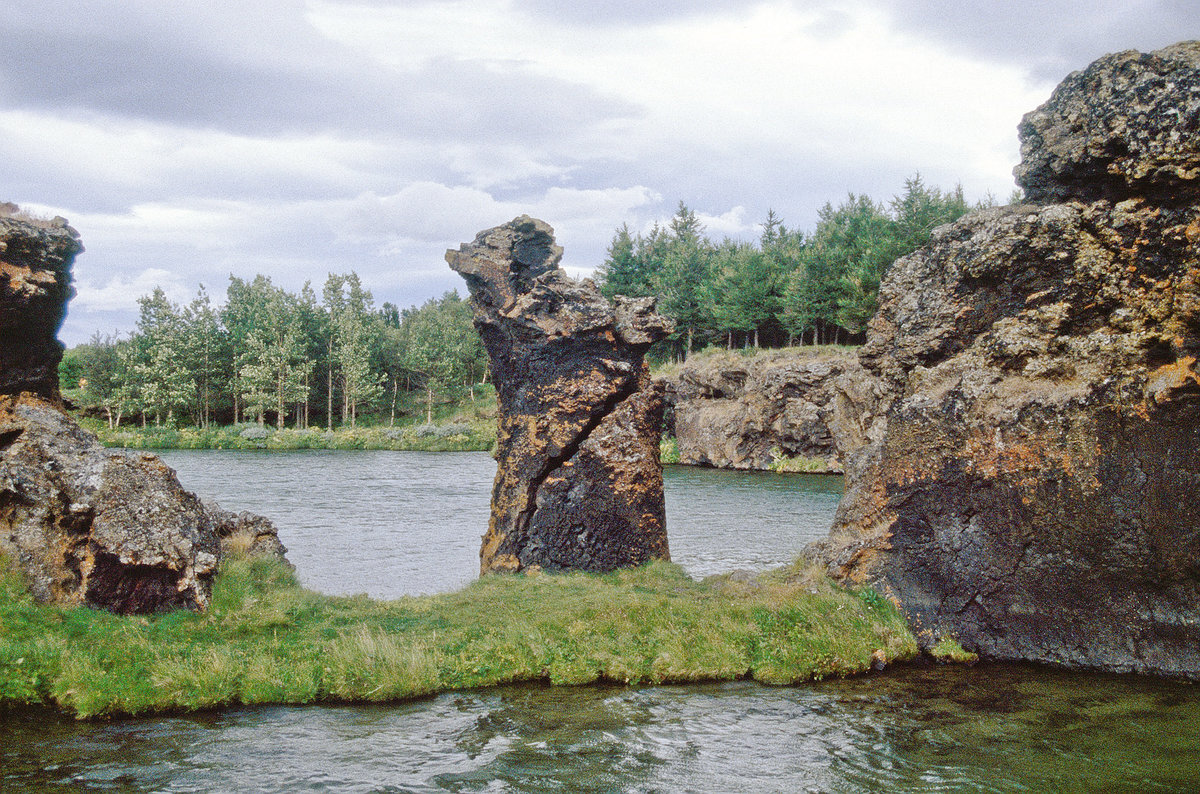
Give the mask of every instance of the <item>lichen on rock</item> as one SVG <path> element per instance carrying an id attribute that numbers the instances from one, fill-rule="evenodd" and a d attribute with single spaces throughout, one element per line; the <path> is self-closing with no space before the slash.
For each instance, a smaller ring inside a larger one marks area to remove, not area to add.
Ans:
<path id="1" fill-rule="evenodd" d="M 1064 81 L 1049 102 L 1021 123 L 1024 161 L 1015 171 L 1034 203 L 978 211 L 935 231 L 929 246 L 897 261 L 887 274 L 860 361 L 873 380 L 870 411 L 884 423 L 856 449 L 847 449 L 847 488 L 830 538 L 815 549 L 839 578 L 876 584 L 899 602 L 924 638 L 952 636 L 986 656 L 1200 678 L 1200 329 L 1200 181 L 1196 180 L 1197 124 L 1200 112 L 1200 44 L 1192 42 L 1154 53 L 1109 55 Z"/>
<path id="2" fill-rule="evenodd" d="M 605 571 L 669 557 L 658 449 L 662 417 L 662 389 L 651 382 L 644 356 L 650 345 L 670 333 L 670 322 L 655 313 L 653 298 L 604 300 L 591 280 L 574 281 L 557 267 L 563 252 L 555 243 L 552 229 L 544 222 L 523 215 L 506 224 L 480 232 L 473 241 L 446 253 L 447 263 L 467 280 L 476 325 L 487 351 L 498 397 L 498 471 L 493 492 L 491 517 L 481 552 L 481 572 L 510 572 L 528 569 Z"/>

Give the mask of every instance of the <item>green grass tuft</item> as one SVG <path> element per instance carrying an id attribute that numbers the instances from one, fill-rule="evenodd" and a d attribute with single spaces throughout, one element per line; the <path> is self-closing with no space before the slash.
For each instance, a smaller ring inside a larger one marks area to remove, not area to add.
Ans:
<path id="1" fill-rule="evenodd" d="M 937 661 L 941 663 L 972 665 L 979 661 L 979 654 L 965 650 L 957 640 L 949 637 L 941 637 L 929 650 L 929 654 Z"/>
<path id="2" fill-rule="evenodd" d="M 677 441 L 675 437 L 668 436 L 660 439 L 660 462 L 663 464 L 678 464 L 681 460 Z"/>
<path id="3" fill-rule="evenodd" d="M 49 703 L 83 718 L 236 704 L 396 700 L 442 691 L 522 681 L 575 685 L 599 681 L 638 684 L 753 678 L 773 685 L 866 672 L 877 649 L 890 661 L 913 657 L 918 649 L 900 614 L 884 598 L 839 588 L 819 573 L 797 567 L 742 582 L 719 576 L 696 583 L 676 565 L 660 562 L 603 575 L 581 573 L 487 576 L 454 593 L 386 601 L 322 595 L 300 588 L 289 568 L 270 557 L 226 560 L 216 580 L 210 609 L 205 613 L 179 612 L 150 617 L 121 617 L 85 608 L 69 609 L 35 604 L 18 573 L 0 560 L 0 704 Z"/>

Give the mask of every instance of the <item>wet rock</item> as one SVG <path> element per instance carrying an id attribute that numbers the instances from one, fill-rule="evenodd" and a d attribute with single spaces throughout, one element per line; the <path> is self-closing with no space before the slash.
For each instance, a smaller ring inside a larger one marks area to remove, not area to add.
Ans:
<path id="1" fill-rule="evenodd" d="M 1148 56 L 1112 55 L 1067 80 L 1048 106 L 1066 103 L 1083 84 L 1104 100 L 1062 111 L 1064 130 L 1037 118 L 1044 141 L 1070 141 L 1075 129 L 1103 130 L 1118 143 L 1084 147 L 1090 152 L 1129 152 L 1101 167 L 1080 154 L 1033 155 L 1018 169 L 1028 188 L 1036 172 L 1039 195 L 1067 201 L 983 210 L 937 230 L 929 246 L 896 262 L 887 275 L 860 360 L 873 382 L 862 391 L 864 409 L 880 418 L 847 456 L 847 489 L 829 540 L 817 547 L 837 577 L 874 584 L 899 602 L 926 643 L 947 635 L 988 657 L 1200 677 L 1200 385 L 1200 192 L 1182 163 L 1195 138 L 1193 89 L 1180 96 L 1178 86 L 1196 86 L 1197 64 L 1185 69 L 1177 53 L 1195 54 L 1191 43 Z M 1171 80 L 1142 79 L 1144 65 L 1171 63 Z M 1176 154 L 1155 155 L 1157 143 L 1185 137 Z M 1113 113 L 1136 106 L 1156 110 L 1115 123 Z M 1176 136 L 1165 122 L 1174 102 L 1181 122 Z"/>
<path id="2" fill-rule="evenodd" d="M 70 293 L 70 267 L 74 254 L 81 250 L 77 236 L 61 218 L 48 222 L 27 219 L 11 205 L 0 205 L 0 274 L 8 277 L 7 289 L 0 285 L 0 552 L 17 562 L 27 575 L 35 598 L 67 605 L 87 605 L 120 613 L 147 613 L 179 608 L 204 608 L 220 556 L 230 550 L 283 554 L 273 527 L 259 517 L 211 512 L 179 484 L 174 472 L 155 455 L 106 449 L 64 412 L 58 395 L 57 368 L 62 349 L 55 337 Z"/>
<path id="3" fill-rule="evenodd" d="M 665 383 L 669 413 L 682 464 L 765 471 L 782 458 L 804 458 L 811 471 L 842 472 L 842 463 L 833 433 L 852 432 L 844 423 L 860 424 L 862 417 L 850 396 L 862 371 L 853 355 L 817 355 L 801 350 L 764 352 L 750 359 L 731 353 L 692 358 Z"/>
<path id="4" fill-rule="evenodd" d="M 550 226 L 524 215 L 509 223 L 480 233 L 475 240 L 445 254 L 449 265 L 467 280 L 476 324 L 487 350 L 498 395 L 498 472 L 493 491 L 491 518 L 481 551 L 482 573 L 529 569 L 605 571 L 669 557 L 658 450 L 663 408 L 661 388 L 652 384 L 643 358 L 648 346 L 670 332 L 670 322 L 655 313 L 653 299 L 604 299 L 591 281 L 576 282 L 557 268 L 563 251 L 555 244 Z"/>

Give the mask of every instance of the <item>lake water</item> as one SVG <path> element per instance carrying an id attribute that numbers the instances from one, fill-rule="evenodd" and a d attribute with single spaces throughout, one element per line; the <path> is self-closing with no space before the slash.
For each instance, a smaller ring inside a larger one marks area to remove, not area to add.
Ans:
<path id="1" fill-rule="evenodd" d="M 446 694 L 393 705 L 243 708 L 191 715 L 80 723 L 41 709 L 0 713 L 0 791 L 487 791 L 672 792 L 1089 791 L 1200 791 L 1200 687 L 1139 677 L 1071 673 L 1024 665 L 982 665 L 975 668 L 900 668 L 856 679 L 774 689 L 750 682 L 645 688 L 519 686 Z M 282 453 L 172 452 L 164 456 L 187 487 L 232 509 L 252 509 L 273 517 L 305 584 L 328 593 L 366 592 L 379 597 L 453 589 L 475 576 L 479 537 L 486 525 L 493 463 L 485 454 L 460 453 L 322 452 Z M 782 564 L 828 526 L 842 486 L 837 478 L 750 474 L 670 467 L 666 474 L 668 526 L 673 557 L 693 575 Z"/>
<path id="2" fill-rule="evenodd" d="M 384 598 L 457 589 L 478 575 L 480 539 L 487 527 L 492 483 L 497 466 L 486 453 L 438 453 L 367 451 L 238 452 L 226 451 L 170 451 L 161 455 L 189 490 L 232 510 L 249 510 L 272 518 L 304 585 L 329 594 L 361 593 Z M 739 568 L 762 569 L 792 561 L 805 544 L 826 534 L 842 490 L 841 477 L 732 472 L 671 465 L 664 473 L 668 531 L 672 557 L 695 578 Z"/>

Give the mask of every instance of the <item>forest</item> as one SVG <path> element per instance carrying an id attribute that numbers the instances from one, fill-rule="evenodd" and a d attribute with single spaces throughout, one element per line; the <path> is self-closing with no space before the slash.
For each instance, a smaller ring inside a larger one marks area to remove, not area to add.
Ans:
<path id="1" fill-rule="evenodd" d="M 212 425 L 253 421 L 282 427 L 355 427 L 359 422 L 396 424 L 398 403 L 423 402 L 425 422 L 432 421 L 435 404 L 466 399 L 488 376 L 486 355 L 472 326 L 470 305 L 454 291 L 405 310 L 385 301 L 379 308 L 354 272 L 329 275 L 319 295 L 308 282 L 297 294 L 276 286 L 264 274 L 247 281 L 232 275 L 220 306 L 202 285 L 192 301 L 175 305 L 160 288 L 140 299 L 137 329 L 128 336 L 96 334 L 88 343 L 68 349 L 59 370 L 61 383 L 83 410 L 101 415 L 111 429 L 125 423 Z M 773 347 L 860 341 L 875 308 L 880 281 L 891 262 L 927 243 L 933 229 L 972 210 L 959 187 L 949 192 L 925 185 L 918 174 L 886 205 L 852 193 L 836 207 L 827 202 L 810 234 L 788 228 L 773 210 L 767 214 L 758 241 L 710 240 L 695 213 L 682 200 L 669 223 L 635 235 L 625 225 L 618 229 L 595 276 L 603 295 L 657 296 L 659 311 L 675 320 L 677 330 L 650 354 L 653 360 L 681 360 L 703 346 Z"/>

